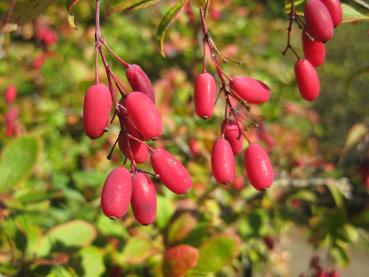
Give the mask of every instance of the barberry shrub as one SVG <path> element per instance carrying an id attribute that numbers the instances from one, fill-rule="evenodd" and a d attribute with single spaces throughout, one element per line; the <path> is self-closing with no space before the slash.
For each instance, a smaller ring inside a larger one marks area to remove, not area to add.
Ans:
<path id="1" fill-rule="evenodd" d="M 137 276 L 273 275 L 310 276 L 339 276 L 341 268 L 348 265 L 354 244 L 358 242 L 365 248 L 367 235 L 368 141 L 367 110 L 366 106 L 368 45 L 364 43 L 368 31 L 365 3 L 333 0 L 271 1 L 202 0 L 186 1 L 68 1 L 67 5 L 57 1 L 9 0 L 0 5 L 0 90 L 3 94 L 0 110 L 3 134 L 0 138 L 0 226 L 1 274 L 8 276 Z M 307 240 L 296 252 L 290 245 L 300 245 L 301 240 Z M 294 258 L 299 256 L 304 262 L 300 265 Z"/>

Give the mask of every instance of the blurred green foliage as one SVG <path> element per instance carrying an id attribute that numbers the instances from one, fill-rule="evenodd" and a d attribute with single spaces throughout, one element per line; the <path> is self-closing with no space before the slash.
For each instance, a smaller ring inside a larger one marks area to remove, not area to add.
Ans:
<path id="1" fill-rule="evenodd" d="M 68 24 L 65 1 L 38 1 L 39 9 L 23 9 L 28 1 L 19 1 L 13 21 L 21 15 L 22 25 L 16 28 L 11 23 L 0 35 L 0 92 L 10 84 L 16 84 L 18 92 L 17 104 L 23 134 L 19 138 L 0 136 L 0 273 L 6 276 L 173 276 L 179 270 L 189 276 L 250 276 L 256 272 L 283 277 L 288 263 L 270 255 L 283 256 L 283 244 L 279 238 L 300 226 L 314 249 L 326 249 L 329 266 L 346 266 L 349 262 L 348 247 L 358 244 L 367 251 L 369 222 L 368 195 L 361 173 L 369 166 L 367 93 L 369 89 L 369 23 L 365 21 L 342 25 L 336 30 L 334 39 L 327 44 L 327 62 L 318 70 L 322 86 L 321 97 L 312 105 L 301 100 L 296 89 L 293 70 L 294 56 L 280 54 L 286 42 L 288 20 L 283 1 L 212 1 L 214 9 L 220 13 L 220 19 L 210 18 L 208 23 L 213 40 L 226 56 L 242 61 L 242 65 L 231 63 L 224 64 L 224 70 L 230 75 L 248 75 L 259 78 L 269 84 L 273 92 L 272 100 L 261 107 L 252 107 L 250 118 L 258 122 L 264 120 L 267 131 L 275 142 L 270 151 L 278 178 L 269 192 L 257 193 L 244 178 L 244 187 L 240 190 L 218 184 L 211 177 L 209 155 L 212 143 L 219 136 L 224 104 L 220 99 L 214 118 L 205 122 L 195 117 L 192 103 L 193 79 L 201 69 L 201 39 L 195 1 L 191 1 L 195 19 L 193 23 L 185 12 L 180 13 L 167 33 L 164 44 L 166 59 L 162 57 L 155 37 L 157 28 L 163 16 L 176 1 L 160 1 L 145 9 L 111 12 L 127 4 L 120 0 L 103 1 L 102 32 L 109 45 L 121 56 L 130 62 L 140 64 L 154 82 L 159 107 L 165 127 L 164 137 L 158 143 L 177 155 L 190 171 L 194 182 L 194 189 L 184 197 L 175 196 L 162 186 L 158 185 L 158 212 L 155 224 L 146 227 L 136 224 L 131 211 L 122 221 L 111 221 L 101 214 L 99 201 L 101 186 L 109 170 L 121 163 L 124 158 L 116 148 L 111 162 L 105 158 L 119 132 L 117 121 L 102 139 L 91 141 L 83 134 L 81 121 L 83 97 L 86 89 L 94 80 L 94 6 L 91 1 L 79 1 L 73 9 L 77 31 Z M 55 29 L 60 40 L 48 50 L 48 56 L 40 68 L 35 67 L 34 60 L 47 50 L 34 36 L 35 18 Z M 180 245 L 190 246 L 177 255 L 168 256 L 169 264 L 163 263 L 165 251 Z M 112 57 L 109 62 L 116 73 L 124 80 L 124 69 Z M 195 139 L 200 146 L 200 155 L 193 155 L 188 146 L 189 139 Z M 294 29 L 292 41 L 301 54 L 300 32 Z M 357 13 L 349 13 L 350 18 L 365 18 L 364 9 L 354 6 Z M 238 157 L 237 175 L 244 176 L 242 158 Z M 0 11 L 4 15 L 9 1 L 0 1 Z M 258 139 L 257 131 L 249 130 L 250 139 Z M 5 114 L 7 106 L 1 100 L 0 111 Z M 98 72 L 105 83 L 102 66 Z"/>

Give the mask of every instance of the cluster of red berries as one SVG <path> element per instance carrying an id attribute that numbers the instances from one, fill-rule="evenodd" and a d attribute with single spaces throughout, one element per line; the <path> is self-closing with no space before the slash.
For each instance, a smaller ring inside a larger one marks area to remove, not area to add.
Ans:
<path id="1" fill-rule="evenodd" d="M 37 70 L 40 69 L 45 62 L 47 58 L 51 56 L 52 54 L 49 49 L 58 42 L 58 37 L 55 31 L 49 26 L 44 22 L 40 21 L 36 21 L 34 25 L 34 33 L 36 40 L 40 42 L 42 46 L 43 50 L 33 61 L 32 63 L 32 67 Z"/>
<path id="2" fill-rule="evenodd" d="M 6 131 L 5 135 L 10 137 L 19 135 L 20 133 L 20 126 L 18 120 L 18 111 L 14 103 L 16 99 L 17 93 L 15 85 L 9 85 L 6 89 L 4 95 L 4 99 L 7 106 L 7 110 L 4 117 L 5 117 L 5 123 Z"/>
<path id="3" fill-rule="evenodd" d="M 312 276 L 317 277 L 340 277 L 340 273 L 335 269 L 328 270 L 323 268 L 323 267 L 320 262 L 320 260 L 318 256 L 313 256 L 311 259 L 310 263 L 310 267 L 312 274 Z"/>
<path id="4" fill-rule="evenodd" d="M 169 189 L 176 194 L 185 194 L 192 186 L 192 180 L 185 167 L 171 154 L 163 148 L 153 149 L 144 141 L 155 140 L 161 136 L 163 128 L 160 115 L 155 106 L 155 94 L 149 78 L 139 65 L 129 64 L 119 57 L 106 43 L 100 33 L 99 18 L 99 0 L 96 0 L 96 79 L 95 84 L 89 87 L 84 98 L 83 114 L 84 132 L 92 139 L 96 139 L 102 136 L 108 129 L 110 122 L 110 112 L 114 103 L 114 117 L 118 117 L 120 124 L 120 131 L 116 143 L 125 157 L 124 165 L 129 159 L 131 162 L 130 171 L 123 167 L 117 167 L 110 172 L 103 186 L 101 198 L 101 205 L 103 213 L 110 218 L 121 218 L 126 214 L 130 202 L 134 216 L 138 222 L 145 225 L 154 222 L 156 215 L 156 189 L 149 176 L 152 175 L 156 178 L 160 178 L 161 182 Z M 126 72 L 126 77 L 132 89 L 130 92 L 120 79 L 115 75 L 107 61 L 103 46 L 120 62 L 124 65 Z M 109 87 L 99 82 L 97 66 L 98 66 L 98 53 L 101 57 L 107 74 Z M 149 159 L 155 174 L 138 169 L 137 164 L 146 163 Z M 115 87 L 119 92 L 121 97 L 119 103 L 116 99 Z"/>
<path id="5" fill-rule="evenodd" d="M 333 38 L 334 30 L 342 21 L 343 17 L 341 4 L 340 0 L 308 0 L 304 7 L 304 22 L 296 13 L 294 4 L 294 0 L 292 0 L 291 3 L 290 20 L 290 24 L 288 28 L 288 44 L 283 53 L 286 53 L 289 48 L 297 56 L 297 61 L 295 65 L 295 73 L 298 90 L 303 98 L 308 101 L 313 101 L 319 96 L 320 90 L 320 82 L 317 72 L 315 68 L 321 65 L 325 62 L 326 53 L 325 42 Z M 290 36 L 292 24 L 295 21 L 301 30 L 302 28 L 302 41 L 304 56 L 302 60 L 297 53 L 290 44 Z"/>
<path id="6" fill-rule="evenodd" d="M 235 156 L 241 153 L 243 149 L 243 136 L 247 139 L 249 143 L 244 156 L 246 173 L 251 184 L 258 190 L 264 190 L 270 187 L 273 182 L 273 171 L 271 163 L 267 153 L 259 144 L 252 144 L 242 128 L 245 125 L 241 121 L 242 114 L 233 103 L 236 102 L 244 106 L 249 111 L 249 104 L 259 105 L 268 101 L 271 96 L 271 92 L 268 86 L 264 83 L 251 77 L 245 77 L 237 76 L 232 78 L 226 75 L 223 71 L 218 56 L 220 56 L 224 62 L 225 58 L 218 52 L 208 30 L 206 23 L 207 6 L 209 2 L 207 2 L 206 6 L 200 9 L 200 13 L 202 26 L 204 47 L 203 64 L 203 72 L 197 76 L 195 83 L 194 95 L 195 109 L 197 115 L 204 119 L 210 118 L 213 114 L 217 96 L 217 90 L 215 78 L 206 70 L 206 54 L 208 49 L 220 83 L 220 91 L 224 96 L 226 105 L 225 108 L 225 118 L 221 127 L 221 137 L 216 140 L 213 146 L 211 154 L 211 163 L 213 175 L 218 183 L 229 184 L 234 183 L 235 179 Z"/>

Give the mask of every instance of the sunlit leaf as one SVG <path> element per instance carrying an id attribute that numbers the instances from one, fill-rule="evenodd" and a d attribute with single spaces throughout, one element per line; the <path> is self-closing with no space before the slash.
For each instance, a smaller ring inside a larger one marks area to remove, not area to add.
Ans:
<path id="1" fill-rule="evenodd" d="M 159 25 L 157 30 L 156 39 L 159 41 L 160 49 L 162 56 L 165 56 L 164 47 L 164 42 L 166 34 L 167 31 L 169 27 L 174 21 L 177 16 L 184 6 L 188 1 L 186 0 L 183 0 L 179 1 L 173 6 L 169 9 L 162 19 Z"/>
<path id="2" fill-rule="evenodd" d="M 112 13 L 117 13 L 121 12 L 125 10 L 132 9 L 136 10 L 146 8 L 153 5 L 157 4 L 160 0 L 126 0 L 128 1 L 123 1 L 120 3 L 112 7 L 111 10 Z"/>
<path id="3" fill-rule="evenodd" d="M 30 136 L 26 136 L 15 139 L 11 142 L 4 150 L 1 156 L 0 161 L 0 192 L 6 190 L 10 188 L 15 188 L 17 184 L 25 180 L 32 173 L 33 169 L 37 162 L 40 150 L 40 142 L 38 138 Z"/>
<path id="4" fill-rule="evenodd" d="M 78 255 L 80 255 L 82 260 L 81 264 L 84 272 L 84 276 L 88 276 L 95 277 L 101 276 L 105 271 L 104 258 L 103 251 L 100 249 L 94 246 L 88 246 L 90 247 L 82 248 Z"/>
<path id="5" fill-rule="evenodd" d="M 198 264 L 196 267 L 196 269 L 209 272 L 216 272 L 220 270 L 225 266 L 230 264 L 233 259 L 238 256 L 240 251 L 238 238 L 232 235 L 223 234 L 221 235 L 217 235 L 212 237 L 203 244 L 200 248 L 200 254 Z"/>
<path id="6" fill-rule="evenodd" d="M 365 14 L 363 14 L 348 4 L 342 3 L 343 17 L 344 17 L 343 20 L 344 23 L 348 23 L 360 21 L 367 21 L 369 20 L 369 16 Z"/>

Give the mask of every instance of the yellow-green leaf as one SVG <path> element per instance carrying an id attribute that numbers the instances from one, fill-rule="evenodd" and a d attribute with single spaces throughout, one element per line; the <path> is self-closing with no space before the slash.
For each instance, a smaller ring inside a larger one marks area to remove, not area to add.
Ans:
<path id="1" fill-rule="evenodd" d="M 166 34 L 167 31 L 170 25 L 172 24 L 179 13 L 188 1 L 189 0 L 181 0 L 169 9 L 162 19 L 158 27 L 157 31 L 156 38 L 159 42 L 160 46 L 160 49 L 162 56 L 165 56 L 164 49 L 164 42 Z"/>
<path id="2" fill-rule="evenodd" d="M 0 161 L 0 192 L 6 190 L 10 188 L 15 188 L 18 184 L 26 179 L 32 173 L 33 169 L 37 162 L 40 150 L 40 146 L 41 144 L 38 138 L 30 136 L 25 136 L 16 139 L 11 142 L 4 150 L 1 156 Z"/>

